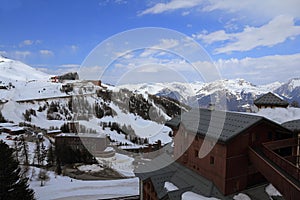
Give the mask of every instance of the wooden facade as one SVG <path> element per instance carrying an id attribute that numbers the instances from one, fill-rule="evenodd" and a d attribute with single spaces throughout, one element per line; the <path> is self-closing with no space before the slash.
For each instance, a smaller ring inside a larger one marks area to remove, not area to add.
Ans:
<path id="1" fill-rule="evenodd" d="M 200 109 L 197 111 L 193 110 L 178 118 L 170 120 L 165 124 L 172 128 L 174 135 L 174 154 L 173 158 L 179 166 L 183 166 L 178 168 L 171 167 L 148 174 L 144 175 L 139 175 L 141 182 L 141 198 L 146 199 L 169 199 L 165 197 L 177 193 L 177 197 L 171 199 L 180 199 L 182 191 L 190 187 L 187 191 L 193 191 L 208 197 L 212 196 L 217 197 L 222 199 L 228 196 L 233 197 L 234 194 L 251 190 L 249 188 L 269 182 L 273 184 L 285 199 L 291 200 L 296 199 L 300 196 L 300 173 L 298 165 L 299 163 L 299 142 L 298 135 L 300 128 L 300 120 L 293 121 L 282 125 L 276 123 L 263 117 L 251 114 L 233 112 L 217 111 L 212 111 L 205 109 Z M 178 186 L 178 190 L 170 192 L 164 190 L 163 185 L 167 180 Z M 187 169 L 194 173 L 191 177 L 181 173 Z M 202 148 L 209 150 L 203 155 Z M 168 176 L 171 171 L 175 175 Z M 220 135 L 215 134 L 220 131 Z M 195 181 L 195 177 L 200 177 Z"/>
<path id="2" fill-rule="evenodd" d="M 87 136 L 71 135 L 65 134 L 61 134 L 55 137 L 55 144 L 56 148 L 62 149 L 70 147 L 72 150 L 87 150 L 94 154 L 94 153 L 101 152 L 105 150 L 107 146 L 107 141 L 106 137 L 97 137 Z"/>
<path id="3" fill-rule="evenodd" d="M 181 126 L 175 138 L 175 144 L 174 155 L 178 162 L 195 171 L 204 177 L 214 182 L 214 183 L 224 195 L 228 195 L 237 192 L 241 191 L 249 187 L 265 181 L 264 176 L 255 169 L 249 159 L 248 150 L 248 146 L 257 147 L 266 142 L 290 136 L 289 134 L 284 134 L 287 130 L 275 124 L 268 121 L 263 120 L 256 124 L 255 124 L 242 132 L 231 140 L 225 143 L 218 141 L 209 154 L 203 158 L 199 158 L 199 151 L 205 138 L 196 135 L 186 130 L 184 126 Z M 191 144 L 185 152 L 181 152 L 185 142 Z"/>
<path id="4" fill-rule="evenodd" d="M 0 132 L 4 132 L 9 134 L 12 135 L 18 135 L 23 134 L 25 133 L 25 129 L 23 127 L 19 127 L 18 125 L 10 123 L 1 123 L 0 126 Z"/>
<path id="5" fill-rule="evenodd" d="M 154 186 L 150 179 L 148 179 L 146 180 L 141 182 L 141 186 L 140 186 L 142 190 L 140 194 L 141 196 L 142 194 L 142 199 L 147 200 L 157 200 L 158 198 L 156 193 L 155 190 Z"/>

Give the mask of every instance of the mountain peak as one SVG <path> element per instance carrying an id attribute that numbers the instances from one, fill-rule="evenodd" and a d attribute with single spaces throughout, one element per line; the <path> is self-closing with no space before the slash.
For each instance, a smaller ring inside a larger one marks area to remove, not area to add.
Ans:
<path id="1" fill-rule="evenodd" d="M 10 80 L 8 81 L 16 80 L 20 81 L 39 80 L 44 79 L 50 76 L 45 73 L 41 72 L 34 68 L 19 61 L 18 61 L 4 57 L 5 56 L 0 56 L 0 72 L 1 70 L 0 79 L 3 80 Z"/>

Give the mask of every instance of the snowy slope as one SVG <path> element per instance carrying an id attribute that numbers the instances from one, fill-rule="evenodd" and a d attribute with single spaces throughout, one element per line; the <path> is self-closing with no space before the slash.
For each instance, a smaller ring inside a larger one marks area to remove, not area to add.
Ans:
<path id="1" fill-rule="evenodd" d="M 0 72 L 1 70 L 0 76 L 0 80 L 5 80 L 16 81 L 14 80 L 22 81 L 39 80 L 48 79 L 49 77 L 50 76 L 29 66 L 21 62 L 13 60 L 0 56 Z"/>
<path id="2" fill-rule="evenodd" d="M 289 102 L 295 101 L 299 101 L 297 102 L 300 103 L 300 78 L 293 78 L 295 79 L 291 79 L 286 83 L 282 85 L 275 90 L 276 93 L 280 94 L 286 98 Z"/>
<path id="3" fill-rule="evenodd" d="M 62 93 L 60 90 L 62 84 L 58 83 L 52 83 L 49 81 L 50 75 L 46 74 L 31 67 L 21 62 L 13 60 L 0 56 L 0 85 L 8 88 L 0 90 L 0 99 L 3 100 L 15 100 L 13 101 L 30 99 L 47 98 L 52 97 L 65 96 L 65 93 Z"/>
<path id="4" fill-rule="evenodd" d="M 50 179 L 42 188 L 40 185 L 40 181 L 34 180 L 30 182 L 30 187 L 34 189 L 37 199 L 42 199 L 46 200 L 55 199 L 83 199 L 87 200 L 98 199 L 103 199 L 116 198 L 122 196 L 131 196 L 139 194 L 139 189 L 138 178 L 125 179 L 115 180 L 91 181 L 85 181 L 72 179 L 67 176 L 61 176 L 57 175 L 53 172 L 49 172 Z M 38 173 L 40 169 L 35 167 L 36 173 Z"/>

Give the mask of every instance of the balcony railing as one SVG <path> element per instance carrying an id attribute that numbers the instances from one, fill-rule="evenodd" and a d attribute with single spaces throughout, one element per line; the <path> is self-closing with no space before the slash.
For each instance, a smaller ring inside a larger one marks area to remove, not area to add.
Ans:
<path id="1" fill-rule="evenodd" d="M 279 155 L 270 148 L 268 147 L 274 147 L 274 143 L 275 143 L 279 144 L 280 143 L 276 141 L 273 143 L 274 142 L 270 142 L 265 145 L 264 143 L 262 146 L 262 151 L 265 155 L 267 157 L 272 161 L 279 167 L 294 178 L 299 181 L 300 179 L 300 171 L 298 167 L 289 161 Z M 282 144 L 283 144 L 289 140 L 285 140 Z M 283 147 L 287 147 L 289 146 L 283 145 L 281 146 Z M 278 149 L 277 147 L 276 149 Z"/>

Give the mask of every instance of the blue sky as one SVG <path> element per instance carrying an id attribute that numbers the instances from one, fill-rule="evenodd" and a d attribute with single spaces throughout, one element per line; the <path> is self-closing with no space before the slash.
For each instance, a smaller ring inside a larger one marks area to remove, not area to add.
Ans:
<path id="1" fill-rule="evenodd" d="M 278 81 L 284 82 L 291 78 L 300 77 L 300 23 L 299 0 L 276 1 L 272 0 L 261 1 L 257 0 L 248 1 L 228 0 L 224 1 L 214 0 L 166 0 L 162 1 L 152 0 L 87 0 L 0 0 L 0 54 L 15 59 L 20 60 L 32 66 L 51 73 L 61 73 L 78 69 L 94 48 L 102 42 L 115 35 L 131 29 L 147 27 L 160 27 L 177 31 L 193 39 L 203 47 L 219 71 L 222 78 L 243 78 L 257 84 L 263 84 Z M 133 55 L 132 63 L 123 59 L 118 59 L 119 64 L 115 62 L 110 66 L 116 77 L 124 76 L 124 68 L 127 74 L 132 71 L 132 76 L 138 76 L 137 70 L 129 67 L 143 62 L 144 66 L 147 70 L 141 70 L 140 77 L 148 77 L 150 72 L 159 80 L 167 74 L 160 70 L 153 70 L 153 68 L 161 69 L 162 58 L 153 55 L 158 53 L 148 54 L 151 63 L 145 66 L 145 56 L 141 56 L 143 52 L 136 51 Z M 162 35 L 151 45 L 171 52 L 180 45 L 184 45 L 168 35 Z M 179 55 L 174 56 L 167 55 L 163 60 L 163 66 L 172 71 L 184 68 L 182 64 L 185 60 Z M 194 72 L 187 67 L 177 73 L 190 77 L 190 82 L 198 79 L 190 75 Z M 149 40 L 149 36 L 145 33 L 134 37 Z M 189 61 L 193 64 L 197 63 L 203 67 L 203 59 Z M 101 62 L 96 65 L 103 69 L 109 66 L 102 66 Z M 123 67 L 122 70 L 116 71 L 116 66 Z M 152 65 L 157 62 L 157 67 Z M 169 57 L 169 63 L 165 61 Z M 186 47 L 185 51 L 191 49 Z M 131 43 L 135 40 L 131 38 Z M 139 60 L 140 56 L 144 60 Z"/>

